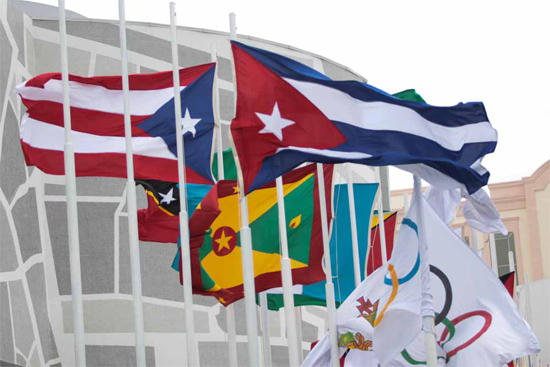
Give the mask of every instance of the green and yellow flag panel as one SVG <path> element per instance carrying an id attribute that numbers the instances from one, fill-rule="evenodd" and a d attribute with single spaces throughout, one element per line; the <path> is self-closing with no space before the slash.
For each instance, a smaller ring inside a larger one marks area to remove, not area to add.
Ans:
<path id="1" fill-rule="evenodd" d="M 191 252 L 194 293 L 215 296 L 222 304 L 227 305 L 243 297 L 242 253 L 241 255 L 239 189 L 236 180 L 222 180 L 216 184 L 195 211 L 190 221 Z M 286 225 L 294 284 L 311 284 L 319 281 L 325 277 L 321 264 L 323 252 L 316 165 L 312 164 L 293 171 L 283 176 L 283 187 L 285 202 Z M 277 196 L 275 181 L 248 194 L 249 223 L 252 239 L 255 283 L 257 293 L 281 285 L 281 256 L 279 232 Z M 333 165 L 325 165 L 325 187 L 327 203 L 331 203 Z M 332 216 L 329 208 L 328 219 Z"/>

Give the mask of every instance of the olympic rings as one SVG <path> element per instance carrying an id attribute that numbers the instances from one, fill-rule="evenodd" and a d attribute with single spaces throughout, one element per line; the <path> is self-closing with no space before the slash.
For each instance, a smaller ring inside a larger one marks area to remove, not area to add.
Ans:
<path id="1" fill-rule="evenodd" d="M 443 285 L 445 292 L 445 300 L 444 305 L 440 313 L 436 315 L 435 321 L 435 325 L 437 325 L 445 319 L 449 312 L 452 304 L 453 298 L 452 290 L 450 282 L 448 278 L 440 269 L 433 265 L 430 265 L 430 271 L 440 279 Z"/>
<path id="2" fill-rule="evenodd" d="M 476 316 L 480 316 L 484 318 L 485 322 L 481 330 L 472 337 L 471 339 L 447 353 L 447 358 L 450 358 L 460 351 L 464 349 L 470 345 L 478 339 L 487 331 L 491 324 L 492 320 L 492 316 L 489 312 L 481 310 L 466 313 L 452 320 L 451 323 L 456 327 L 457 324 L 471 317 Z M 449 331 L 446 328 L 441 335 L 440 342 L 445 339 Z M 447 342 L 451 339 L 452 338 L 448 338 Z"/>

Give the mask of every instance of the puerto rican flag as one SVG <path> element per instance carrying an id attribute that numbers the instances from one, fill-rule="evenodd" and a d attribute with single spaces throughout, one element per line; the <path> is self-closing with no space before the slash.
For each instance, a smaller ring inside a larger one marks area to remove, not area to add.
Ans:
<path id="1" fill-rule="evenodd" d="M 124 128 L 124 112 L 121 76 L 82 77 L 69 75 L 72 132 L 77 176 L 126 177 L 126 148 Z M 148 179 L 178 182 L 173 76 L 171 72 L 129 75 L 130 103 L 134 168 L 135 179 Z M 20 129 L 21 144 L 27 165 L 36 167 L 49 174 L 64 175 L 64 133 L 62 80 L 60 73 L 49 73 L 34 77 L 15 88 L 28 110 L 23 117 Z M 188 183 L 213 184 L 211 164 L 214 117 L 212 104 L 215 67 L 213 63 L 180 70 L 181 104 L 185 151 L 186 179 Z"/>
<path id="2" fill-rule="evenodd" d="M 489 173 L 481 164 L 482 157 L 496 149 L 497 133 L 490 124 L 483 104 L 479 102 L 462 104 L 450 107 L 436 107 L 425 103 L 402 100 L 369 85 L 355 81 L 334 81 L 305 65 L 280 55 L 232 41 L 232 47 L 235 63 L 237 87 L 237 105 L 236 116 L 231 125 L 231 132 L 239 159 L 245 191 L 249 193 L 304 162 L 338 163 L 351 162 L 376 166 L 393 165 L 418 175 L 435 186 L 446 189 L 459 187 L 469 193 L 473 193 L 488 183 Z"/>

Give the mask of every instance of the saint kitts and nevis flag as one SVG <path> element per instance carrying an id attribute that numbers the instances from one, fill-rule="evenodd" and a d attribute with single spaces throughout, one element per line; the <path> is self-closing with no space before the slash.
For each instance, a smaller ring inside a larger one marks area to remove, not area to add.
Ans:
<path id="1" fill-rule="evenodd" d="M 72 127 L 72 137 L 75 155 L 76 176 L 126 177 L 126 147 L 124 129 L 124 113 L 122 87 L 122 78 L 118 76 L 84 77 L 69 75 L 69 87 Z M 171 72 L 129 75 L 129 90 L 135 179 L 178 182 L 173 76 Z M 23 117 L 20 130 L 21 144 L 27 165 L 35 166 L 46 173 L 60 175 L 64 174 L 64 153 L 63 90 L 60 72 L 38 75 L 15 88 L 28 110 Z M 189 184 L 213 184 L 211 162 L 214 121 L 212 101 L 215 64 L 211 63 L 180 70 L 182 120 L 185 144 L 186 179 Z"/>
<path id="2" fill-rule="evenodd" d="M 243 289 L 242 259 L 240 241 L 239 188 L 236 180 L 222 180 L 213 187 L 195 210 L 189 222 L 190 230 L 191 262 L 194 293 L 216 297 L 225 306 L 244 297 Z M 287 233 L 293 280 L 295 284 L 309 284 L 317 282 L 326 277 L 322 268 L 323 249 L 318 186 L 315 163 L 284 174 L 283 179 Z M 249 217 L 252 238 L 255 284 L 258 293 L 281 285 L 281 278 L 277 196 L 274 180 L 248 195 Z M 324 165 L 326 201 L 330 202 L 332 194 L 332 165 Z M 329 207 L 328 218 L 333 217 Z"/>
<path id="3" fill-rule="evenodd" d="M 178 243 L 179 235 L 179 214 L 180 210 L 179 191 L 179 185 L 173 182 L 154 180 L 137 180 L 136 183 L 143 186 L 147 195 L 148 204 L 147 208 L 138 210 L 139 240 L 144 241 L 166 243 Z M 188 216 L 191 217 L 195 209 L 214 185 L 186 183 Z M 236 166 L 233 157 L 232 150 L 229 149 L 223 152 L 224 160 L 223 159 L 225 177 L 230 180 L 237 180 Z M 217 181 L 217 153 L 214 153 L 212 168 L 214 177 Z"/>
<path id="4" fill-rule="evenodd" d="M 353 81 L 334 81 L 305 65 L 280 55 L 232 41 L 232 50 L 235 63 L 237 90 L 236 116 L 231 125 L 231 132 L 242 172 L 244 190 L 248 193 L 305 162 L 341 163 L 350 162 L 376 166 L 393 165 L 413 173 L 434 185 L 444 189 L 459 188 L 472 194 L 488 183 L 489 173 L 481 164 L 482 158 L 496 148 L 497 132 L 491 127 L 483 103 L 469 103 L 448 107 L 438 107 L 417 101 L 402 100 L 364 83 Z"/>

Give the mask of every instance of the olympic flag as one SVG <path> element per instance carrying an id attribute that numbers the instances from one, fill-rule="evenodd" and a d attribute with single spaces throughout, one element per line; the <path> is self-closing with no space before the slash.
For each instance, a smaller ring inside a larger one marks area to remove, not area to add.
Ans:
<path id="1" fill-rule="evenodd" d="M 418 246 L 418 211 L 423 205 L 426 236 L 429 242 L 429 250 L 432 291 L 434 301 L 436 332 L 439 363 L 448 366 L 501 366 L 512 360 L 528 354 L 537 353 L 540 349 L 537 339 L 529 326 L 522 318 L 512 299 L 498 278 L 483 262 L 438 216 L 424 200 L 415 197 L 409 211 L 403 221 L 393 253 L 386 269 L 380 268 L 364 281 L 348 298 L 338 310 L 340 352 L 345 366 L 403 366 L 425 364 L 425 349 L 421 327 L 421 287 Z M 330 344 L 326 335 L 307 357 L 304 366 L 328 366 L 330 362 Z"/>

